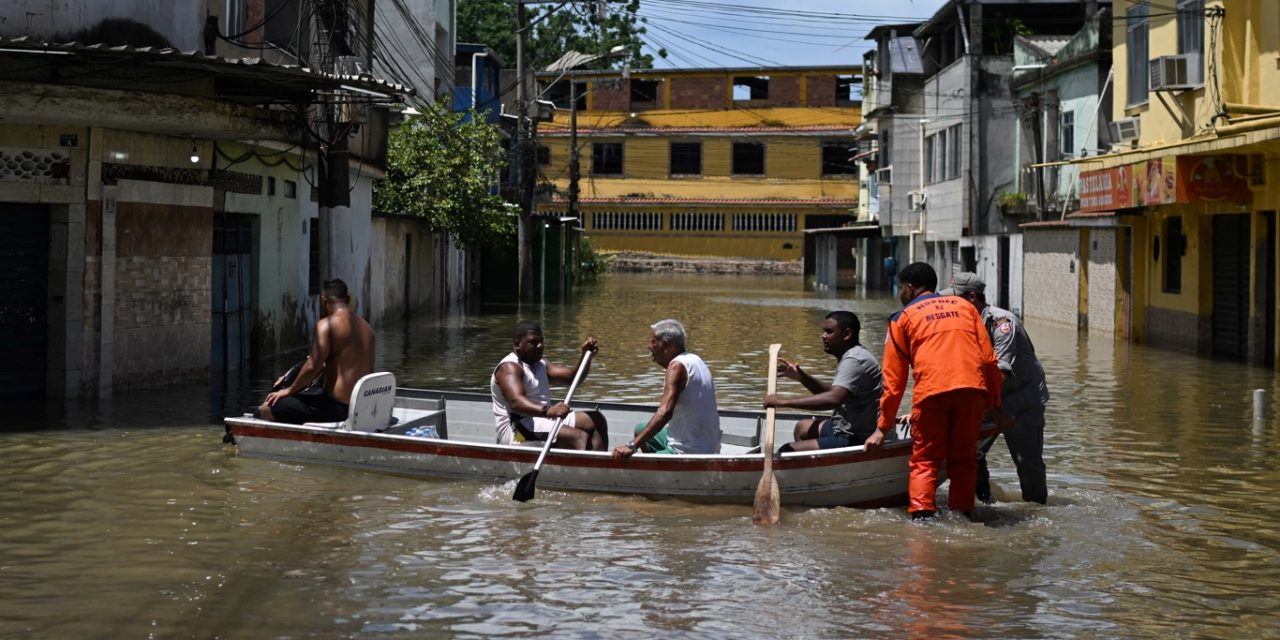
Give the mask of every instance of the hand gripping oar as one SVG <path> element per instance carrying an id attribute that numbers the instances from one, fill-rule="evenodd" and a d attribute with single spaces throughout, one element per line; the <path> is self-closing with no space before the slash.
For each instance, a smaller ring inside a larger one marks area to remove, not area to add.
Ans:
<path id="1" fill-rule="evenodd" d="M 764 458 L 763 474 L 756 491 L 754 502 L 753 522 L 758 525 L 776 524 L 780 518 L 780 493 L 778 485 L 773 475 L 772 464 L 774 454 L 773 447 L 776 416 L 776 409 L 770 406 L 766 411 L 766 418 L 764 428 L 764 441 L 762 447 Z M 770 344 L 767 395 L 776 393 L 778 356 L 782 344 Z"/>
<path id="2" fill-rule="evenodd" d="M 525 502 L 533 498 L 537 476 L 548 452 L 560 429 L 564 416 L 557 418 L 537 460 L 532 470 L 520 478 L 513 495 L 513 500 Z M 584 355 L 565 398 L 564 403 L 569 403 L 594 352 L 588 350 Z"/>

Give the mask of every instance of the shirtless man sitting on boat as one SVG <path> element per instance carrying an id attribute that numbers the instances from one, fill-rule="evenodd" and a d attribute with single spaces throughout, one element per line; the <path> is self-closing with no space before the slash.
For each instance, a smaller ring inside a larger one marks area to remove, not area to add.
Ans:
<path id="1" fill-rule="evenodd" d="M 544 441 L 555 426 L 557 418 L 564 418 L 552 446 L 559 448 L 604 451 L 608 449 L 607 421 L 599 411 L 573 411 L 566 403 L 550 403 L 550 382 L 565 385 L 572 383 L 576 370 L 543 359 L 545 347 L 542 329 L 533 321 L 523 320 L 516 324 L 513 334 L 513 350 L 495 367 L 490 383 L 498 444 L 514 444 L 526 441 Z M 580 347 L 583 354 L 599 350 L 595 338 L 590 336 Z M 589 373 L 589 361 L 580 361 L 579 366 L 584 367 L 583 378 Z"/>
<path id="2" fill-rule="evenodd" d="M 316 323 L 307 359 L 303 362 L 296 376 L 287 387 L 270 393 L 258 410 L 260 417 L 267 420 L 295 424 L 310 422 L 336 422 L 348 419 L 350 397 L 356 382 L 362 377 L 374 371 L 375 335 L 369 324 L 350 309 L 347 284 L 340 279 L 324 281 L 320 296 L 322 318 Z M 320 374 L 324 374 L 323 390 L 302 393 Z"/>

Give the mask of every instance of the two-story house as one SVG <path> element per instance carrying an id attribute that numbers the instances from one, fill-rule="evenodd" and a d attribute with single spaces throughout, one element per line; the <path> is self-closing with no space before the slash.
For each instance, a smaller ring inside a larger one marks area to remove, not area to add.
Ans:
<path id="1" fill-rule="evenodd" d="M 219 368 L 234 369 L 254 353 L 263 355 L 302 346 L 318 313 L 316 295 L 322 279 L 339 276 L 351 283 L 358 310 L 375 321 L 388 304 L 384 288 L 396 296 L 408 289 L 400 282 L 385 284 L 379 260 L 403 261 L 405 256 L 382 253 L 378 238 L 387 232 L 370 218 L 372 184 L 385 156 L 389 106 L 412 95 L 413 78 L 389 80 L 371 70 L 403 65 L 375 44 L 386 40 L 375 4 L 368 0 L 342 3 L 346 11 L 313 12 L 314 4 L 290 0 L 60 1 L 14 0 L 0 8 L 0 230 L 9 245 L 0 254 L 0 271 L 14 275 L 0 310 L 0 394 L 72 396 L 161 383 Z M 325 200 L 342 203 L 325 219 L 320 208 Z"/>
<path id="2" fill-rule="evenodd" d="M 1114 94 L 1111 154 L 1075 159 L 1080 171 L 1080 213 L 1067 215 L 1068 228 L 1055 231 L 1062 239 L 1054 257 L 1059 268 L 1042 270 L 1041 286 L 1080 292 L 1075 298 L 1078 318 L 1087 315 L 1090 332 L 1095 328 L 1093 305 L 1098 299 L 1111 300 L 1114 317 L 1100 324 L 1135 340 L 1203 355 L 1274 365 L 1277 352 L 1276 204 L 1280 197 L 1280 73 L 1273 61 L 1280 57 L 1280 4 L 1207 0 L 1153 0 L 1141 3 L 1116 4 L 1113 25 Z"/>
<path id="3" fill-rule="evenodd" d="M 886 151 L 881 151 L 881 165 L 893 168 L 891 179 L 890 211 L 886 217 L 883 188 L 880 195 L 881 225 L 896 238 L 895 252 L 899 262 L 926 261 L 934 266 L 943 282 L 959 270 L 976 271 L 986 279 L 988 300 L 1016 311 L 1022 308 L 1020 218 L 1005 218 L 999 207 L 999 195 L 1014 186 L 1016 172 L 1008 160 L 1014 154 L 1014 135 L 1019 119 L 1009 84 L 1014 65 L 1013 46 L 1017 35 L 1066 36 L 1076 33 L 1097 8 L 1097 2 L 1068 2 L 1061 0 L 1031 0 L 1015 3 L 991 0 L 951 0 L 908 34 L 917 46 L 921 77 L 919 114 L 896 116 Z M 873 33 L 878 48 L 906 35 L 906 29 L 881 29 Z"/>
<path id="4" fill-rule="evenodd" d="M 542 213 L 557 216 L 580 211 L 582 226 L 601 250 L 646 252 L 690 256 L 737 257 L 790 261 L 801 258 L 805 229 L 840 226 L 851 221 L 858 199 L 857 166 L 852 162 L 854 129 L 862 122 L 854 91 L 857 69 L 850 67 L 763 68 L 545 72 L 538 79 L 549 87 L 546 95 L 561 107 L 553 121 L 540 126 L 540 179 L 554 186 L 555 198 L 539 207 Z M 576 182 L 571 172 L 575 144 L 578 150 L 580 173 Z"/>

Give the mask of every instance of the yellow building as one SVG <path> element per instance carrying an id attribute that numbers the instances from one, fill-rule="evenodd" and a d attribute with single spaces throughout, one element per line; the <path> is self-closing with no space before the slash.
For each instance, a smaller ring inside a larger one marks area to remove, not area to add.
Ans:
<path id="1" fill-rule="evenodd" d="M 861 121 L 859 104 L 853 97 L 855 67 L 704 69 L 542 73 L 538 79 L 549 87 L 546 94 L 561 107 L 552 122 L 540 126 L 539 178 L 554 185 L 554 195 L 538 209 L 553 215 L 572 215 L 571 151 L 575 140 L 580 156 L 578 211 L 583 226 L 601 251 L 639 251 L 674 255 L 744 257 L 795 261 L 802 255 L 804 229 L 839 226 L 852 220 L 858 201 L 858 167 L 851 161 L 854 129 Z"/>
<path id="2" fill-rule="evenodd" d="M 1062 250 L 1060 271 L 1069 265 L 1079 288 L 1068 288 L 1089 328 L 1113 328 L 1118 335 L 1203 355 L 1274 365 L 1276 356 L 1277 246 L 1276 211 L 1280 199 L 1280 4 L 1271 0 L 1154 0 L 1114 4 L 1112 152 L 1080 159 L 1080 211 L 1065 218 L 1077 235 Z M 1028 287 L 1036 275 L 1028 257 Z"/>

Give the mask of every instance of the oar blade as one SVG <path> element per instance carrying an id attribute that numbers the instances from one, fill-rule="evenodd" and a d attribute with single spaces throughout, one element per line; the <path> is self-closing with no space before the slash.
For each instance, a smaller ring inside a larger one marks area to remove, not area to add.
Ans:
<path id="1" fill-rule="evenodd" d="M 533 498 L 535 490 L 536 480 L 539 470 L 535 469 L 521 477 L 513 494 L 513 500 L 521 502 L 526 502 Z"/>
<path id="2" fill-rule="evenodd" d="M 778 523 L 780 519 L 780 494 L 779 487 L 772 473 L 766 473 L 761 479 L 756 491 L 752 521 L 758 525 L 770 525 Z"/>

